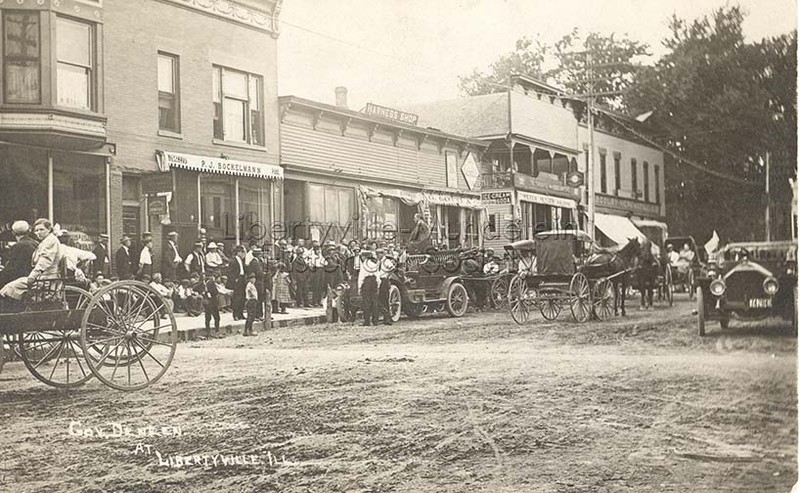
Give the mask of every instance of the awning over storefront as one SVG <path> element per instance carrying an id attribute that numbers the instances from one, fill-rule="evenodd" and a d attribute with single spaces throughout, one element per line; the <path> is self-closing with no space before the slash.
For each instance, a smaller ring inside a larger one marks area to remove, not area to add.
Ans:
<path id="1" fill-rule="evenodd" d="M 363 185 L 359 187 L 362 193 L 367 197 L 380 196 L 394 197 L 400 199 L 407 205 L 416 205 L 422 202 L 430 204 L 479 209 L 483 207 L 480 197 L 463 194 L 451 193 L 439 191 L 427 190 L 419 192 L 414 192 L 398 189 L 368 187 Z"/>
<path id="2" fill-rule="evenodd" d="M 573 209 L 577 209 L 577 202 L 573 200 L 565 198 L 523 191 L 518 191 L 518 199 L 522 201 L 564 208 Z"/>
<path id="3" fill-rule="evenodd" d="M 600 213 L 595 213 L 595 226 L 610 239 L 620 246 L 626 245 L 630 239 L 637 238 L 642 241 L 647 237 L 633 224 L 631 220 L 625 217 Z"/>
<path id="4" fill-rule="evenodd" d="M 210 173 L 259 178 L 272 180 L 277 179 L 282 180 L 284 176 L 283 167 L 273 165 L 206 156 L 200 156 L 162 151 L 157 151 L 157 161 L 161 171 L 167 171 L 171 168 L 176 168 L 205 173 Z"/>
<path id="5" fill-rule="evenodd" d="M 648 219 L 632 219 L 633 223 L 638 227 L 646 228 L 647 227 L 658 228 L 666 232 L 668 231 L 668 227 L 666 223 L 660 221 Z"/>

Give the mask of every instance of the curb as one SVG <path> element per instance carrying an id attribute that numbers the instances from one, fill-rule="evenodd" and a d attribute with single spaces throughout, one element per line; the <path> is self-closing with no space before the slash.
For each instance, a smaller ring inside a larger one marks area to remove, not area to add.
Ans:
<path id="1" fill-rule="evenodd" d="M 254 322 L 254 329 L 261 330 L 265 330 L 298 326 L 313 325 L 320 323 L 327 323 L 327 315 L 313 315 L 304 317 L 290 319 L 271 322 L 271 327 L 265 327 L 265 323 Z M 209 338 L 209 331 L 203 327 L 188 329 L 178 331 L 178 342 L 196 341 L 201 338 L 205 339 Z M 220 336 L 225 337 L 232 335 L 237 335 L 245 326 L 245 321 L 236 321 L 238 322 L 221 325 L 219 331 Z"/>

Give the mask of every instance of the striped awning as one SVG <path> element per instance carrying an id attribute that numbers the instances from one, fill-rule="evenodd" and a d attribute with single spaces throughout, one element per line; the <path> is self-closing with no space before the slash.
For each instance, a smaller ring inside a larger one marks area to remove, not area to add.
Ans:
<path id="1" fill-rule="evenodd" d="M 221 174 L 275 180 L 282 180 L 284 176 L 283 167 L 263 163 L 251 162 L 222 158 L 158 151 L 157 156 L 159 167 L 163 172 L 171 168 L 176 168 L 205 173 Z"/>

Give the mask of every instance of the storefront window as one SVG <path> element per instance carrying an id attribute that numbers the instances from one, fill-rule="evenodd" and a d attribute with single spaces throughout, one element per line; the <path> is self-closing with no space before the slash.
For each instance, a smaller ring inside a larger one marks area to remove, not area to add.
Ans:
<path id="1" fill-rule="evenodd" d="M 31 224 L 40 217 L 47 217 L 48 213 L 47 180 L 47 155 L 45 151 L 38 149 L 9 146 L 0 148 L 0 225 L 7 224 L 10 228 L 10 223 L 16 220 L 26 220 Z"/>
<path id="2" fill-rule="evenodd" d="M 37 10 L 27 12 L 3 12 L 4 54 L 3 61 L 5 78 L 4 91 L 4 99 L 6 103 L 40 103 L 40 15 Z"/>
<path id="3" fill-rule="evenodd" d="M 106 230 L 105 211 L 105 167 L 102 158 L 93 156 L 74 154 L 54 154 L 53 175 L 54 222 L 71 233 L 84 233 L 93 239 Z"/>
<path id="4" fill-rule="evenodd" d="M 391 239 L 395 238 L 398 225 L 397 219 L 398 211 L 398 199 L 390 197 L 373 197 L 369 199 L 368 238 L 382 238 Z"/>
<path id="5" fill-rule="evenodd" d="M 246 243 L 253 240 L 259 243 L 272 240 L 270 234 L 271 230 L 270 215 L 270 192 L 271 182 L 254 178 L 239 178 L 239 197 L 240 203 L 239 210 L 242 218 L 241 229 L 241 242 Z"/>

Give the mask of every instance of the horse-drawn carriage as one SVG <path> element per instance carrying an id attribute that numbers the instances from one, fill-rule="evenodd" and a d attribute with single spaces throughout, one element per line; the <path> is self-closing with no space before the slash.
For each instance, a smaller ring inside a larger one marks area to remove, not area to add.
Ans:
<path id="1" fill-rule="evenodd" d="M 29 286 L 21 303 L 5 300 L 0 310 L 0 334 L 10 346 L 16 346 L 20 357 L 31 374 L 42 382 L 56 387 L 69 388 L 82 385 L 94 376 L 108 386 L 120 390 L 139 390 L 157 381 L 164 375 L 174 356 L 177 343 L 177 327 L 172 311 L 162 297 L 149 285 L 135 281 L 117 281 L 92 294 L 70 284 L 70 279 L 40 279 Z M 0 344 L 0 370 L 4 359 L 4 344 Z"/>
<path id="2" fill-rule="evenodd" d="M 475 305 L 482 307 L 487 303 L 492 309 L 497 310 L 505 308 L 507 302 L 508 286 L 516 271 L 515 267 L 509 262 L 494 255 L 494 251 L 490 249 L 484 250 L 472 248 L 460 253 L 461 267 L 460 271 L 462 281 L 467 289 L 470 299 L 475 301 Z"/>
<path id="3" fill-rule="evenodd" d="M 690 299 L 694 300 L 697 284 L 697 280 L 700 275 L 706 260 L 705 250 L 698 247 L 693 237 L 668 237 L 665 241 L 662 257 L 663 273 L 663 287 L 662 291 L 672 306 L 672 296 L 678 286 L 681 291 L 689 294 Z M 670 259 L 669 255 L 673 255 L 676 259 Z"/>
<path id="4" fill-rule="evenodd" d="M 574 320 L 578 322 L 585 322 L 594 315 L 597 319 L 605 320 L 615 313 L 617 287 L 627 272 L 618 256 L 607 252 L 595 253 L 598 249 L 586 232 L 571 231 L 553 231 L 538 233 L 533 240 L 521 240 L 506 246 L 506 251 L 519 262 L 518 272 L 510 281 L 508 295 L 510 313 L 516 323 L 521 324 L 529 319 L 531 308 L 537 308 L 546 320 L 556 319 L 564 307 L 568 306 Z"/>
<path id="5" fill-rule="evenodd" d="M 401 261 L 397 261 L 384 280 L 390 283 L 388 288 L 385 292 L 388 297 L 386 301 L 392 321 L 398 321 L 402 313 L 415 319 L 423 313 L 446 311 L 452 317 L 462 317 L 469 306 L 469 296 L 461 275 L 461 250 L 441 250 L 429 253 L 408 255 Z M 340 312 L 345 314 L 344 320 L 353 320 L 362 308 L 362 299 L 358 291 L 356 282 L 342 284 L 339 290 L 343 305 Z"/>

